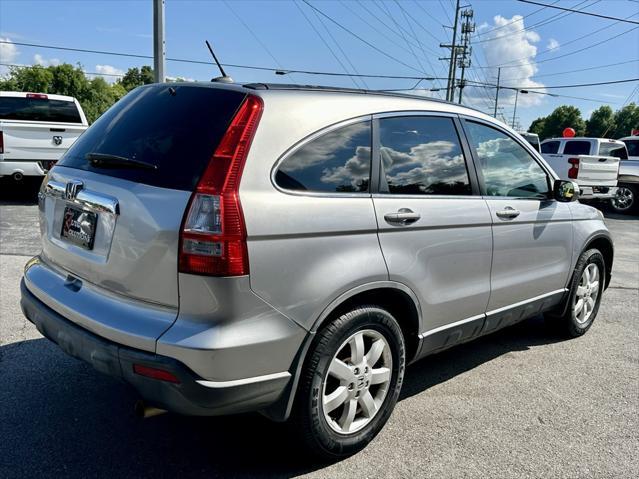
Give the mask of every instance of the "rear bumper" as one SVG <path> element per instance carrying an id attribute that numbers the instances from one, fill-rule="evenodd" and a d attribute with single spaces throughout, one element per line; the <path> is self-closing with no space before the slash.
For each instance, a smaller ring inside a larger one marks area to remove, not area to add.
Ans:
<path id="1" fill-rule="evenodd" d="M 260 410 L 276 402 L 290 381 L 291 375 L 287 371 L 278 373 L 229 381 L 214 382 L 202 379 L 182 363 L 172 358 L 124 346 L 103 338 L 69 321 L 46 305 L 31 293 L 22 279 L 21 286 L 21 307 L 27 319 L 34 324 L 43 335 L 55 343 L 68 354 L 90 364 L 99 371 L 125 381 L 134 387 L 146 401 L 155 406 L 175 412 L 190 415 L 219 415 Z M 133 364 L 153 367 L 169 371 L 180 380 L 179 384 L 148 378 L 134 373 Z"/>
<path id="2" fill-rule="evenodd" d="M 584 186 L 580 186 L 580 198 L 588 200 L 601 200 L 610 199 L 615 196 L 617 191 L 617 187 L 602 187 Z"/>
<path id="3" fill-rule="evenodd" d="M 21 161 L 0 161 L 0 176 L 10 176 L 16 173 L 20 173 L 24 176 L 44 176 L 45 172 L 40 162 L 36 161 L 28 161 L 25 160 Z"/>

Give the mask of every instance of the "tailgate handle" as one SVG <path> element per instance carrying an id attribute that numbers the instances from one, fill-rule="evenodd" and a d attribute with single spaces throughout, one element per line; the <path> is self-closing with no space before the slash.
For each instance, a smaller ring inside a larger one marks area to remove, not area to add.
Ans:
<path id="1" fill-rule="evenodd" d="M 53 132 L 64 132 L 67 130 L 64 128 L 50 128 L 50 131 Z"/>
<path id="2" fill-rule="evenodd" d="M 509 206 L 506 206 L 503 210 L 497 211 L 496 214 L 499 217 L 503 219 L 512 219 L 517 217 L 520 213 L 521 212 Z"/>
<path id="3" fill-rule="evenodd" d="M 601 162 L 606 162 L 607 160 L 607 158 L 599 158 L 598 161 Z"/>
<path id="4" fill-rule="evenodd" d="M 397 225 L 408 225 L 418 221 L 422 216 L 418 213 L 414 212 L 408 208 L 400 208 L 397 213 L 389 213 L 384 215 L 384 219 L 390 224 Z"/>

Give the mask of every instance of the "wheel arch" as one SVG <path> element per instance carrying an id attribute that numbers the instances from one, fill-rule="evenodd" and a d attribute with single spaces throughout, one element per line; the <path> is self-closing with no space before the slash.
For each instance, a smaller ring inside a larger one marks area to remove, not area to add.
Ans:
<path id="1" fill-rule="evenodd" d="M 292 376 L 288 386 L 277 403 L 262 412 L 271 419 L 282 421 L 288 418 L 292 409 L 296 394 L 299 380 L 307 354 L 316 336 L 317 332 L 333 318 L 360 305 L 377 305 L 386 309 L 395 317 L 399 324 L 405 339 L 406 347 L 406 356 L 408 364 L 414 359 L 419 351 L 420 340 L 418 336 L 422 322 L 421 312 L 418 299 L 414 292 L 407 286 L 401 283 L 392 281 L 379 281 L 361 285 L 341 294 L 327 305 L 312 326 L 293 363 L 291 372 Z"/>
<path id="2" fill-rule="evenodd" d="M 604 289 L 608 287 L 610 283 L 612 271 L 612 266 L 614 258 L 614 246 L 611 238 L 607 235 L 599 234 L 589 239 L 580 254 L 590 249 L 594 248 L 600 251 L 604 258 L 605 272 L 605 278 Z"/>

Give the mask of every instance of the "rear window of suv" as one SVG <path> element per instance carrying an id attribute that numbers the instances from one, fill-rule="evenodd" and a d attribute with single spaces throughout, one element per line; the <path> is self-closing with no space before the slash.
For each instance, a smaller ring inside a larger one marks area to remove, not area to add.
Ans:
<path id="1" fill-rule="evenodd" d="M 132 91 L 101 116 L 73 145 L 58 164 L 67 167 L 74 168 L 164 188 L 192 191 L 196 185 L 235 113 L 245 96 L 244 92 L 196 85 L 152 85 L 138 88 Z M 91 153 L 118 156 L 154 165 L 157 169 L 144 169 L 118 166 L 104 167 L 95 167 L 85 157 Z"/>
<path id="2" fill-rule="evenodd" d="M 7 120 L 37 121 L 48 122 L 83 123 L 75 101 L 55 100 L 44 98 L 8 97 L 0 97 L 0 120 Z"/>

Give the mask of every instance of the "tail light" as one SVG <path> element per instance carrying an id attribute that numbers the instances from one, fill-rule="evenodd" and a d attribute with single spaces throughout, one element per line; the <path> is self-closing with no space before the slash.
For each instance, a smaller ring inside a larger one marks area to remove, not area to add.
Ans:
<path id="1" fill-rule="evenodd" d="M 191 198 L 183 223 L 180 239 L 179 272 L 215 276 L 236 276 L 248 274 L 248 254 L 246 240 L 246 231 L 238 191 L 242 170 L 263 110 L 263 101 L 258 97 L 250 95 L 244 100 L 214 153 Z"/>
<path id="2" fill-rule="evenodd" d="M 26 98 L 33 99 L 44 99 L 44 100 L 48 99 L 48 96 L 46 94 L 36 93 L 27 93 L 26 96 Z"/>
<path id="3" fill-rule="evenodd" d="M 3 133 L 4 132 L 0 131 L 0 154 L 3 154 L 4 152 L 4 142 Z"/>
<path id="4" fill-rule="evenodd" d="M 571 166 L 569 169 L 568 174 L 568 178 L 572 179 L 576 179 L 578 177 L 579 169 L 579 162 L 580 162 L 579 158 L 570 158 L 569 157 L 568 162 Z"/>

